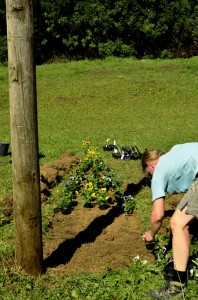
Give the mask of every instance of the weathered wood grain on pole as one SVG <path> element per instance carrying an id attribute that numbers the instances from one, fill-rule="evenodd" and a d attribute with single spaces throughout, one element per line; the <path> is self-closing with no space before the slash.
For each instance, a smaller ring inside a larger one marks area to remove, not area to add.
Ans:
<path id="1" fill-rule="evenodd" d="M 9 90 L 10 106 L 11 132 L 12 165 L 13 173 L 13 198 L 14 216 L 15 238 L 15 261 L 17 266 L 28 274 L 37 275 L 42 272 L 42 259 L 43 261 L 42 246 L 41 213 L 40 183 L 39 168 L 38 135 L 37 114 L 36 87 L 36 76 L 34 60 L 34 51 L 33 49 L 34 35 L 33 12 L 32 1 L 22 0 L 6 0 L 7 29 L 8 43 Z"/>

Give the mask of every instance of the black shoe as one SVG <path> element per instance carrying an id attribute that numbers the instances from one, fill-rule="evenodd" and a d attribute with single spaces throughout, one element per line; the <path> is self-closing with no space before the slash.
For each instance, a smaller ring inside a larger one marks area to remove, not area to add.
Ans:
<path id="1" fill-rule="evenodd" d="M 164 300 L 168 299 L 172 299 L 179 298 L 184 296 L 185 288 L 186 290 L 186 285 L 179 282 L 171 281 L 170 281 L 168 285 L 159 289 L 160 290 L 152 290 L 149 292 L 149 296 L 153 299 Z"/>

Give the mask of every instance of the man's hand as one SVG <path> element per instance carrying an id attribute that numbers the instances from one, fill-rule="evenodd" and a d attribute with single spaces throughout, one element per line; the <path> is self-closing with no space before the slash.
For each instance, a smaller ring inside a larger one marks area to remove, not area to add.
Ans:
<path id="1" fill-rule="evenodd" d="M 153 241 L 154 237 L 152 235 L 151 231 L 147 231 L 147 233 L 146 231 L 143 237 L 145 241 L 145 242 L 149 242 Z"/>

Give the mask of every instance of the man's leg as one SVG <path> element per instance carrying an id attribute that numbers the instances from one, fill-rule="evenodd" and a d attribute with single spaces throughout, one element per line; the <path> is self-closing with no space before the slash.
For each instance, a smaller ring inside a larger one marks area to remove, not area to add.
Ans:
<path id="1" fill-rule="evenodd" d="M 174 272 L 173 277 L 167 286 L 164 287 L 157 290 L 150 291 L 149 295 L 153 299 L 163 299 L 161 300 L 170 299 L 177 297 L 184 296 L 184 292 L 187 284 L 187 266 L 189 255 L 190 247 L 189 224 L 194 218 L 194 216 L 186 214 L 186 207 L 181 211 L 177 208 L 175 212 L 172 217 L 170 222 L 173 235 L 173 252 L 174 268 Z"/>
<path id="2" fill-rule="evenodd" d="M 181 211 L 177 208 L 170 221 L 173 237 L 173 252 L 174 268 L 179 271 L 185 272 L 187 268 L 188 258 L 189 258 L 190 244 L 189 228 L 189 224 L 195 217 L 186 213 L 186 211 L 187 207 L 186 207 Z"/>

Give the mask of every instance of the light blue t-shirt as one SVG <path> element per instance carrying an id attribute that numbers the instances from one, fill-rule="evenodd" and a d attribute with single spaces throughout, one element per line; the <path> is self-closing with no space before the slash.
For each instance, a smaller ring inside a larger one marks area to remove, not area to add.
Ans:
<path id="1" fill-rule="evenodd" d="M 156 167 L 153 175 L 151 184 L 152 194 L 152 199 L 153 201 L 159 198 L 164 197 L 166 192 L 173 194 L 179 193 L 187 191 L 192 184 L 198 172 L 198 143 L 187 143 L 183 144 L 179 144 L 172 147 L 170 151 L 160 157 Z"/>

